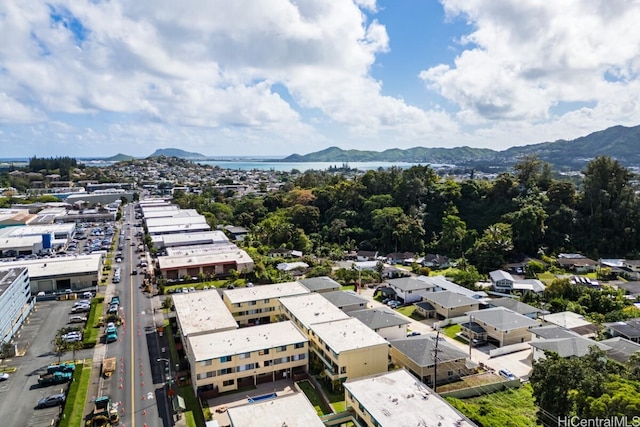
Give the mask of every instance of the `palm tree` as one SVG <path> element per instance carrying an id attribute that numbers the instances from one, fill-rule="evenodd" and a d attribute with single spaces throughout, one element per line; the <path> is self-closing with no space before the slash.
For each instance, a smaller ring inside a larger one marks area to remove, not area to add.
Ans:
<path id="1" fill-rule="evenodd" d="M 68 343 L 63 339 L 61 330 L 58 330 L 55 336 L 51 342 L 52 346 L 54 347 L 54 351 L 57 353 L 58 357 L 58 363 L 60 363 L 62 354 L 67 350 L 67 347 Z"/>

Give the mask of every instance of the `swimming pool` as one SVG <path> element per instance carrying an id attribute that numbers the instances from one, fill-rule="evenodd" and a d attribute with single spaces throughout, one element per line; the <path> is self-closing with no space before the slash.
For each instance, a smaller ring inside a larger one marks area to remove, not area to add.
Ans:
<path id="1" fill-rule="evenodd" d="M 278 395 L 275 393 L 267 393 L 269 394 L 265 394 L 253 397 L 248 397 L 248 399 L 247 399 L 249 403 L 253 403 L 261 401 L 275 398 Z"/>

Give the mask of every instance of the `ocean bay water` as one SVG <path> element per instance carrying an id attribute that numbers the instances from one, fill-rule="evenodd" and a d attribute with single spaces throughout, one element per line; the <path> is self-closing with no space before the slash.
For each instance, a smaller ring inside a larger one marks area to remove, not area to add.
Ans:
<path id="1" fill-rule="evenodd" d="M 401 162 L 350 162 L 346 163 L 340 162 L 289 162 L 267 161 L 248 161 L 234 160 L 232 161 L 216 160 L 197 161 L 202 165 L 218 166 L 223 169 L 240 170 L 282 171 L 289 171 L 296 169 L 302 172 L 310 170 L 327 170 L 331 168 L 340 168 L 346 166 L 353 169 L 364 170 L 376 170 L 380 168 L 384 169 L 393 167 L 408 168 L 418 164 Z"/>

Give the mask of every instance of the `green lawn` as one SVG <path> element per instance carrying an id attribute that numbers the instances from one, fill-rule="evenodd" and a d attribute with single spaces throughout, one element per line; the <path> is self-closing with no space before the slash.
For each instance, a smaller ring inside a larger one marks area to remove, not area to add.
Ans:
<path id="1" fill-rule="evenodd" d="M 448 337 L 453 339 L 457 339 L 457 334 L 461 332 L 461 326 L 458 324 L 452 324 L 454 325 L 447 326 L 443 328 L 442 327 L 442 332 Z"/>
<path id="2" fill-rule="evenodd" d="M 104 297 L 96 298 L 92 299 L 91 309 L 89 313 L 88 319 L 84 330 L 83 337 L 83 342 L 86 348 L 95 347 L 98 341 L 98 337 L 101 329 L 97 327 L 98 319 L 103 313 L 103 303 Z"/>
<path id="3" fill-rule="evenodd" d="M 325 403 L 318 392 L 308 380 L 303 380 L 297 383 L 297 384 L 301 389 L 307 397 L 316 410 L 317 414 L 320 416 L 326 415 L 332 413 L 331 409 L 327 407 Z"/>
<path id="4" fill-rule="evenodd" d="M 530 385 L 526 385 L 517 389 L 511 389 L 468 399 L 445 398 L 445 399 L 461 412 L 479 425 L 486 427 L 536 427 L 540 425 L 537 421 L 536 414 L 537 410 Z"/>
<path id="5" fill-rule="evenodd" d="M 555 279 L 556 281 L 556 275 L 552 273 L 548 272 L 542 272 L 544 273 L 539 273 L 537 276 L 539 280 L 543 282 L 547 285 L 550 285 Z"/>
<path id="6" fill-rule="evenodd" d="M 72 427 L 84 425 L 84 411 L 91 374 L 91 365 L 85 366 L 82 364 L 76 364 L 72 382 L 70 386 L 65 405 L 62 418 L 59 424 L 60 427 Z"/>
<path id="7" fill-rule="evenodd" d="M 330 387 L 326 387 L 324 383 L 320 382 L 322 389 L 334 410 L 336 412 L 341 412 L 346 409 L 346 405 L 345 398 L 343 389 L 338 392 L 332 391 Z"/>
<path id="8" fill-rule="evenodd" d="M 197 427 L 197 426 L 193 412 L 189 411 L 188 411 L 184 413 L 183 414 L 185 421 L 185 423 L 187 427 Z M 200 424 L 203 425 L 205 424 Z"/>
<path id="9" fill-rule="evenodd" d="M 179 357 L 177 349 L 175 344 L 175 340 L 173 336 L 173 332 L 169 320 L 165 320 L 163 331 L 167 336 L 167 340 L 169 344 L 170 356 L 171 356 L 172 364 L 174 365 L 179 362 Z"/>
<path id="10" fill-rule="evenodd" d="M 191 425 L 195 426 L 205 426 L 205 421 L 202 409 L 192 387 L 187 385 L 180 387 L 179 391 L 179 395 L 184 399 L 186 408 L 185 417 L 190 411 L 192 414 L 195 423 Z M 187 423 L 188 427 L 191 424 Z"/>
<path id="11" fill-rule="evenodd" d="M 421 321 L 419 320 L 424 320 L 424 317 L 416 311 L 417 307 L 414 305 L 409 305 L 411 306 L 406 306 L 396 309 L 396 311 L 414 320 Z"/>

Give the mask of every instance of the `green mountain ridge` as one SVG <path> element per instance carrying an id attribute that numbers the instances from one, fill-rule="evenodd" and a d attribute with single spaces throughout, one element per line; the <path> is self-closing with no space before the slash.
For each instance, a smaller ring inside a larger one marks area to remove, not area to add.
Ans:
<path id="1" fill-rule="evenodd" d="M 149 157 L 157 157 L 161 156 L 170 157 L 177 157 L 177 158 L 193 160 L 195 159 L 200 160 L 207 159 L 207 156 L 199 153 L 194 152 L 190 152 L 183 150 L 175 148 L 165 148 L 161 149 L 156 149 Z"/>
<path id="2" fill-rule="evenodd" d="M 103 159 L 105 161 L 111 161 L 115 162 L 132 160 L 136 158 L 133 156 L 128 155 L 120 153 L 116 154 L 116 155 Z"/>
<path id="3" fill-rule="evenodd" d="M 606 155 L 616 159 L 622 164 L 629 166 L 633 165 L 640 166 L 640 152 L 638 148 L 640 140 L 640 126 L 631 127 L 615 126 L 572 140 L 561 140 L 514 147 L 501 151 L 489 149 L 467 147 L 441 148 L 416 147 L 408 149 L 389 149 L 384 151 L 346 150 L 334 146 L 320 151 L 304 155 L 294 154 L 282 159 L 283 162 L 365 162 L 378 161 L 438 164 L 470 165 L 477 164 L 512 164 L 525 155 L 535 154 L 542 160 L 559 167 L 570 168 L 580 167 L 593 158 L 600 155 Z"/>

